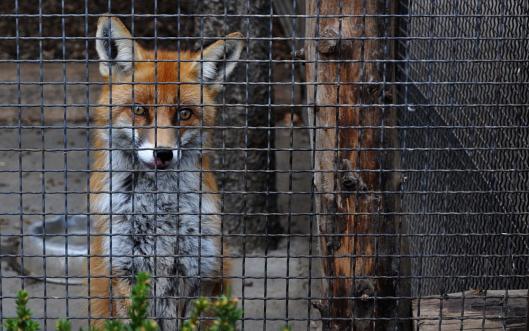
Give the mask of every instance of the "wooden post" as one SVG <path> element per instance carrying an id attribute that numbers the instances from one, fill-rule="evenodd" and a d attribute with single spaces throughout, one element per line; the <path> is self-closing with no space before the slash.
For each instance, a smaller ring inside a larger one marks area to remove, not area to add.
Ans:
<path id="1" fill-rule="evenodd" d="M 398 252 L 396 236 L 380 236 L 380 234 L 396 234 L 397 217 L 384 213 L 399 206 L 395 195 L 384 195 L 385 191 L 398 191 L 399 176 L 382 169 L 394 169 L 398 160 L 396 152 L 380 150 L 384 147 L 398 146 L 398 135 L 395 128 L 382 128 L 382 126 L 395 126 L 397 110 L 379 105 L 392 101 L 394 94 L 391 84 L 394 74 L 389 62 L 380 62 L 394 56 L 394 49 L 389 39 L 383 40 L 383 36 L 392 37 L 395 23 L 392 18 L 372 15 L 394 13 L 394 1 L 348 0 L 307 0 L 307 13 L 305 53 L 309 124 L 313 126 L 311 140 L 314 156 L 317 223 L 324 276 L 322 290 L 324 299 L 315 306 L 320 310 L 324 330 L 384 330 L 394 327 L 399 315 L 396 299 L 388 298 L 396 295 L 395 280 L 387 277 L 398 273 L 398 267 L 387 254 Z M 340 19 L 339 15 L 350 15 Z M 387 9 L 385 2 L 392 5 Z"/>

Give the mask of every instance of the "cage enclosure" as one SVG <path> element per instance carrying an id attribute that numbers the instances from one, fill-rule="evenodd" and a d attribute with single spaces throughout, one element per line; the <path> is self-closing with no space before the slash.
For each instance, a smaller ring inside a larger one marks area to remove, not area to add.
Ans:
<path id="1" fill-rule="evenodd" d="M 462 330 L 481 329 L 514 330 L 527 328 L 529 317 L 528 167 L 529 161 L 529 6 L 525 0 L 485 1 L 427 0 L 336 0 L 112 1 L 5 0 L 0 3 L 0 325 L 16 314 L 16 292 L 25 288 L 30 294 L 29 305 L 42 330 L 54 330 L 57 319 L 70 319 L 74 329 L 96 325 L 110 319 L 124 320 L 134 275 L 144 270 L 152 274 L 149 314 L 163 330 L 179 330 L 189 316 L 193 301 L 202 296 L 214 298 L 224 293 L 237 297 L 242 314 L 237 330 L 279 330 L 287 326 L 294 330 Z"/>

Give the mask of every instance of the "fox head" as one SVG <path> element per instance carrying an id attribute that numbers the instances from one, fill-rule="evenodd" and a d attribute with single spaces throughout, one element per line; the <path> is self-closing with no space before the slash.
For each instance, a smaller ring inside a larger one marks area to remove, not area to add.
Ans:
<path id="1" fill-rule="evenodd" d="M 164 169 L 174 167 L 186 156 L 199 154 L 207 138 L 207 127 L 214 125 L 215 109 L 212 105 L 225 80 L 235 68 L 243 46 L 242 34 L 238 32 L 230 34 L 198 52 L 182 51 L 146 50 L 133 40 L 131 33 L 119 19 L 111 16 L 102 16 L 97 23 L 96 48 L 100 60 L 99 65 L 100 74 L 109 82 L 103 86 L 100 103 L 106 105 L 98 108 L 94 116 L 97 124 L 110 127 L 103 134 L 107 141 L 111 141 L 112 148 L 129 153 L 140 167 L 148 169 Z"/>

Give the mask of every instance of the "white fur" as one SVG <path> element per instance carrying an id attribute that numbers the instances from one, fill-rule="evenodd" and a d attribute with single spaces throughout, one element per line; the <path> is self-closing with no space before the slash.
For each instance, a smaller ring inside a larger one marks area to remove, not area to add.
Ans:
<path id="1" fill-rule="evenodd" d="M 100 59 L 107 62 L 100 62 L 99 67 L 101 75 L 107 78 L 110 74 L 110 70 L 112 69 L 112 73 L 119 76 L 123 74 L 128 75 L 133 67 L 134 55 L 133 49 L 139 50 L 139 46 L 135 45 L 129 30 L 119 28 L 122 23 L 110 17 L 104 17 L 99 20 L 96 36 L 96 49 Z M 109 59 L 109 44 L 106 44 L 107 42 L 115 45 L 117 49 L 117 54 L 114 59 Z M 137 60 L 141 59 L 137 56 L 135 56 Z"/>
<path id="2" fill-rule="evenodd" d="M 108 157 L 104 160 L 106 164 L 105 168 L 109 170 L 105 175 L 106 177 L 103 191 L 108 192 L 111 190 L 114 193 L 102 193 L 97 200 L 96 210 L 103 213 L 108 213 L 110 217 L 120 217 L 111 215 L 122 213 L 127 201 L 127 195 L 122 192 L 122 183 L 127 176 L 130 170 L 132 170 L 130 162 L 123 157 L 123 155 L 119 149 L 115 149 L 105 155 Z M 104 252 L 114 252 L 122 246 L 116 238 L 112 237 L 112 250 L 110 249 L 111 243 L 110 236 L 103 236 L 103 242 Z M 112 234 L 122 234 L 124 229 L 112 228 Z M 103 137 L 108 141 L 108 134 L 101 132 Z M 105 223 L 106 232 L 110 234 L 110 229 Z M 105 256 L 104 259 L 108 260 L 110 256 Z M 111 166 L 110 165 L 110 155 L 112 155 Z M 110 222 L 113 224 L 116 222 Z"/>
<path id="3" fill-rule="evenodd" d="M 149 163 L 150 164 L 154 163 L 154 145 L 148 142 L 144 142 L 139 146 L 137 154 L 138 154 L 138 158 L 145 163 Z"/>
<path id="4" fill-rule="evenodd" d="M 241 38 L 243 36 L 239 34 L 234 34 L 227 36 L 228 39 L 224 41 L 219 41 L 206 48 L 197 58 L 197 62 L 200 66 L 199 71 L 199 76 L 203 81 L 210 82 L 216 82 L 221 83 L 233 72 L 242 51 L 243 41 L 231 38 Z"/>

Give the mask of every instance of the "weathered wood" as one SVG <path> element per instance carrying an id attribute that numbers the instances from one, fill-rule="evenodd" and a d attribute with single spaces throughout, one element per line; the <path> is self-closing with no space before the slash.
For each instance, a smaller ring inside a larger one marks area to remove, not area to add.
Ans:
<path id="1" fill-rule="evenodd" d="M 307 4 L 306 14 L 313 16 L 306 21 L 305 55 L 307 60 L 306 71 L 309 124 L 316 127 L 312 132 L 311 143 L 315 151 L 314 156 L 317 222 L 319 231 L 324 277 L 322 288 L 324 299 L 316 305 L 321 313 L 325 330 L 343 330 L 347 329 L 366 330 L 384 330 L 392 327 L 394 320 L 376 319 L 382 317 L 399 317 L 395 301 L 386 297 L 395 296 L 394 281 L 376 277 L 394 275 L 398 267 L 386 255 L 396 248 L 396 238 L 375 236 L 381 233 L 395 233 L 395 218 L 381 214 L 387 207 L 396 208 L 397 202 L 379 193 L 399 186 L 393 174 L 387 174 L 379 170 L 394 167 L 395 154 L 375 149 L 398 143 L 395 129 L 391 132 L 379 126 L 395 122 L 395 110 L 369 105 L 382 104 L 391 99 L 391 89 L 384 83 L 392 80 L 392 72 L 390 63 L 374 62 L 392 57 L 393 48 L 388 41 L 382 41 L 380 37 L 391 36 L 393 23 L 391 19 L 369 15 L 386 14 L 393 11 L 393 0 L 391 8 L 385 8 L 385 2 L 354 0 L 349 1 L 331 0 L 322 1 L 310 0 Z M 336 17 L 317 17 L 321 15 L 357 15 L 340 18 Z M 328 60 L 349 60 L 344 62 Z"/>
<path id="2" fill-rule="evenodd" d="M 449 331 L 454 330 L 527 330 L 526 323 L 528 290 L 495 290 L 481 291 L 472 290 L 461 293 L 453 293 L 440 298 L 416 299 L 413 303 L 414 330 L 428 331 L 439 330 Z"/>

